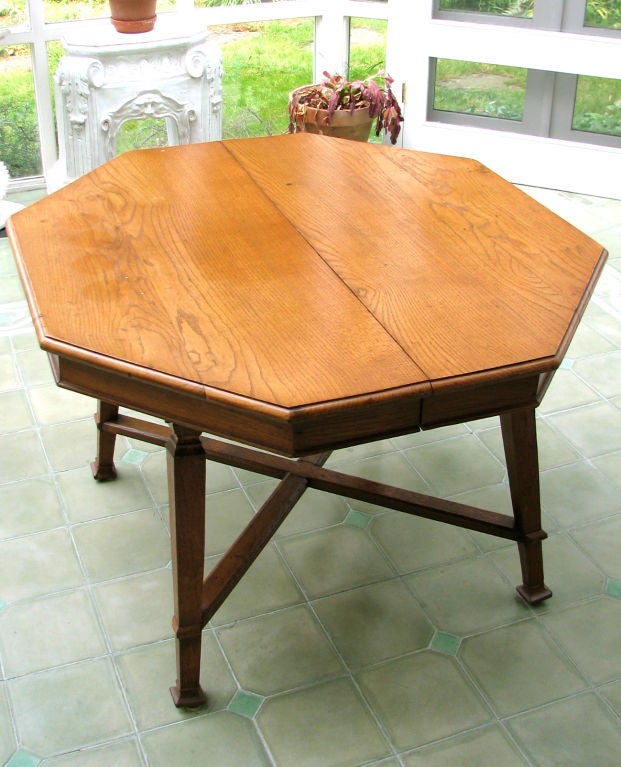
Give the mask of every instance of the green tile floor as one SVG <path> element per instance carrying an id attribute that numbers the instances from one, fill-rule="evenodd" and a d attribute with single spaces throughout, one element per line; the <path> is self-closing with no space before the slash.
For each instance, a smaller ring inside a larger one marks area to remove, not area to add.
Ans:
<path id="1" fill-rule="evenodd" d="M 610 261 L 538 416 L 545 527 L 551 535 L 544 545 L 547 580 L 555 596 L 537 609 L 524 605 L 512 589 L 520 579 L 516 547 L 503 541 L 310 491 L 204 632 L 203 682 L 209 694 L 209 709 L 195 713 L 174 709 L 167 689 L 176 676 L 171 624 L 172 600 L 164 452 L 147 445 L 119 438 L 117 482 L 97 485 L 87 468 L 94 448 L 93 401 L 55 388 L 45 357 L 38 349 L 7 240 L 0 240 L 0 764 L 4 767 L 251 767 L 262 764 L 283 767 L 479 767 L 619 767 L 621 753 L 621 202 L 528 188 L 529 193 L 596 238 L 610 251 Z M 498 422 L 492 419 L 341 451 L 330 460 L 344 470 L 508 512 L 509 502 Z M 206 568 L 210 569 L 274 484 L 260 477 L 209 464 Z"/>

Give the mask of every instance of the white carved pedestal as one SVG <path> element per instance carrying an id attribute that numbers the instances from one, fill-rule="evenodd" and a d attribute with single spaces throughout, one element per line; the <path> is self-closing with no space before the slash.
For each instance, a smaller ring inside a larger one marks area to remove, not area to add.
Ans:
<path id="1" fill-rule="evenodd" d="M 116 156 L 118 131 L 125 121 L 152 117 L 165 119 L 169 146 L 221 139 L 222 59 L 219 46 L 207 40 L 207 31 L 190 33 L 171 18 L 161 17 L 152 32 L 140 34 L 119 34 L 110 24 L 93 26 L 86 36 L 82 27 L 79 43 L 66 36 L 63 40 L 66 54 L 61 60 L 54 78 L 60 160 L 47 177 L 48 190 L 52 191 Z"/>

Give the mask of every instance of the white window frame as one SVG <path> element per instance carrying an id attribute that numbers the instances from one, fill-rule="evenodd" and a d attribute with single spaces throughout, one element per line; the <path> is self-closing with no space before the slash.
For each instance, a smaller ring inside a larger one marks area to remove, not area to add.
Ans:
<path id="1" fill-rule="evenodd" d="M 80 25 L 110 24 L 108 19 L 51 23 L 45 23 L 43 0 L 28 0 L 29 23 L 18 28 L 0 29 L 2 46 L 26 44 L 30 46 L 35 98 L 43 173 L 41 177 L 14 179 L 10 182 L 9 192 L 45 187 L 45 178 L 58 160 L 58 153 L 53 106 L 53 94 L 50 82 L 47 49 L 47 42 L 62 39 L 64 33 L 70 29 L 74 31 Z M 328 69 L 336 72 L 347 59 L 348 29 L 340 5 L 348 5 L 335 0 L 283 0 L 282 2 L 216 7 L 201 10 L 201 22 L 206 26 L 241 22 L 264 21 L 292 18 L 311 17 L 316 19 L 317 31 L 315 46 L 315 73 Z M 176 14 L 190 18 L 195 11 L 193 0 L 176 0 Z M 375 6 L 385 4 L 368 2 L 363 5 Z M 334 18 L 341 19 L 335 23 Z"/>
<path id="2" fill-rule="evenodd" d="M 347 71 L 350 17 L 388 19 L 387 69 L 395 79 L 395 93 L 402 96 L 405 119 L 400 143 L 407 148 L 473 157 L 516 183 L 621 198 L 621 149 L 584 142 L 530 135 L 510 130 L 495 131 L 485 127 L 454 125 L 429 120 L 430 62 L 436 58 L 451 58 L 525 67 L 531 70 L 621 79 L 621 38 L 586 29 L 583 33 L 533 28 L 533 24 L 480 23 L 452 18 L 434 18 L 434 0 L 283 0 L 279 2 L 212 8 L 201 11 L 206 25 L 306 17 L 315 18 L 314 76 L 319 80 L 323 71 Z M 66 28 L 83 22 L 44 24 L 42 0 L 30 0 L 30 28 L 6 32 L 1 44 L 30 43 L 44 174 L 57 161 L 57 153 L 46 45 L 49 40 L 59 40 Z M 560 0 L 546 0 L 548 24 L 555 26 Z M 177 13 L 193 14 L 193 0 L 177 0 Z M 35 185 L 37 180 L 29 179 L 11 183 L 11 189 Z"/>
<path id="3" fill-rule="evenodd" d="M 433 0 L 416 4 L 408 0 L 389 0 L 390 12 L 387 47 L 387 66 L 391 73 L 398 73 L 399 83 L 407 85 L 403 139 L 403 146 L 420 150 L 473 157 L 515 183 L 553 188 L 621 199 L 621 149 L 587 142 L 530 135 L 508 129 L 497 131 L 480 126 L 442 123 L 429 119 L 428 108 L 430 73 L 430 62 L 437 58 L 477 61 L 551 72 L 621 79 L 621 37 L 617 35 L 591 34 L 591 29 L 580 33 L 548 29 L 536 29 L 530 24 L 497 24 L 447 18 L 433 18 Z"/>

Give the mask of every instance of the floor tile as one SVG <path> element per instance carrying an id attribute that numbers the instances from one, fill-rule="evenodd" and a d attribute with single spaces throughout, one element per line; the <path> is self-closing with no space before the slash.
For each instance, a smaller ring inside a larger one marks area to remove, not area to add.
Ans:
<path id="1" fill-rule="evenodd" d="M 28 478 L 46 474 L 48 470 L 48 465 L 37 433 L 33 429 L 0 436 L 0 453 L 2 457 L 0 464 L 0 483 Z"/>
<path id="2" fill-rule="evenodd" d="M 224 603 L 218 610 L 211 621 L 213 625 L 221 625 L 241 619 L 299 604 L 303 599 L 301 592 L 281 556 L 272 544 L 268 544 L 261 553 Z M 208 560 L 205 573 L 209 572 L 210 564 L 215 564 L 216 559 Z"/>
<path id="3" fill-rule="evenodd" d="M 93 581 L 102 581 L 144 571 L 165 567 L 171 559 L 170 539 L 158 513 L 153 509 L 132 512 L 74 526 L 73 535 L 88 577 Z"/>
<path id="4" fill-rule="evenodd" d="M 507 716 L 572 694 L 585 689 L 586 683 L 535 621 L 528 620 L 463 640 L 460 657 L 488 698 L 493 708 L 499 716 Z"/>
<path id="5" fill-rule="evenodd" d="M 235 623 L 218 631 L 218 636 L 228 659 L 243 689 L 265 696 L 290 689 L 342 673 L 343 667 L 320 626 L 308 608 L 304 606 L 299 606 Z"/>
<path id="6" fill-rule="evenodd" d="M 390 755 L 390 749 L 350 680 L 338 679 L 321 685 L 269 699 L 264 703 L 257 716 L 257 721 L 268 745 L 279 767 L 318 767 L 340 767 L 344 765 L 355 765 Z"/>
<path id="7" fill-rule="evenodd" d="M 476 559 L 408 576 L 405 581 L 438 629 L 460 636 L 524 618 L 528 613 L 528 609 L 516 595 L 511 585 L 505 581 L 489 559 L 483 557 Z M 517 546 L 513 555 L 518 558 Z"/>
<path id="8" fill-rule="evenodd" d="M 621 467 L 621 451 L 608 454 L 592 460 L 593 465 L 601 472 L 607 482 L 611 484 L 613 488 L 621 493 L 621 473 L 618 468 Z M 621 407 L 621 398 L 619 398 L 619 404 Z"/>
<path id="9" fill-rule="evenodd" d="M 5 765 L 16 748 L 16 744 L 13 731 L 10 712 L 7 699 L 7 684 L 0 680 L 0 763 Z"/>
<path id="10" fill-rule="evenodd" d="M 561 647 L 565 649 L 577 666 L 580 672 L 595 684 L 602 684 L 621 677 L 621 654 L 618 650 L 621 633 L 621 600 L 609 597 L 603 597 L 554 613 L 543 616 L 542 621 L 549 628 Z"/>
<path id="11" fill-rule="evenodd" d="M 571 445 L 569 441 L 558 432 L 550 427 L 545 419 L 541 418 L 537 422 L 537 433 L 540 471 L 543 471 L 574 462 L 580 459 L 580 455 L 576 449 Z"/>
<path id="12" fill-rule="evenodd" d="M 437 494 L 444 497 L 501 481 L 505 473 L 505 467 L 495 459 L 473 434 L 406 451 L 407 458 Z"/>
<path id="13" fill-rule="evenodd" d="M 519 564 L 519 559 L 516 555 L 518 545 L 513 541 L 482 533 L 473 531 L 469 534 L 482 552 L 504 552 L 492 557 L 497 564 L 503 561 L 500 569 L 505 573 L 509 573 L 507 577 L 511 583 L 521 581 L 521 576 Z M 513 516 L 508 498 L 505 502 L 500 491 L 500 486 L 493 486 L 474 493 L 456 497 L 452 499 Z M 558 526 L 555 520 L 548 514 L 542 513 L 542 526 L 546 533 L 552 533 Z M 505 567 L 504 560 L 508 563 Z M 508 492 L 508 488 L 504 488 Z"/>
<path id="14" fill-rule="evenodd" d="M 387 578 L 394 574 L 390 567 L 364 530 L 345 525 L 340 525 L 323 531 L 305 534 L 282 540 L 278 544 L 298 580 L 311 598 L 322 596 Z"/>
<path id="15" fill-rule="evenodd" d="M 390 453 L 369 458 L 364 460 L 350 461 L 338 464 L 334 468 L 340 471 L 358 476 L 381 483 L 390 484 L 407 489 L 423 493 L 429 491 L 428 486 L 412 465 L 400 453 Z M 363 508 L 359 502 L 352 501 L 353 508 Z"/>
<path id="16" fill-rule="evenodd" d="M 17 368 L 12 357 L 6 353 L 4 354 L 0 354 L 0 391 L 8 391 L 20 388 L 21 384 Z"/>
<path id="17" fill-rule="evenodd" d="M 16 352 L 19 352 L 27 350 L 38 350 L 38 352 L 46 357 L 45 353 L 41 352 L 36 334 L 32 326 L 31 320 L 29 330 L 21 332 L 11 337 L 11 343 Z M 26 306 L 26 312 L 30 318 L 28 310 Z"/>
<path id="18" fill-rule="evenodd" d="M 82 585 L 83 577 L 70 538 L 66 530 L 59 529 L 8 540 L 0 542 L 0 600 L 5 602 L 52 593 L 65 589 L 70 589 Z"/>
<path id="19" fill-rule="evenodd" d="M 577 361 L 574 366 L 575 372 L 604 397 L 613 397 L 621 394 L 621 351 L 617 350 L 606 354 L 587 358 Z"/>
<path id="20" fill-rule="evenodd" d="M 23 289 L 20 279 L 16 276 L 2 276 L 0 279 L 0 302 L 4 303 L 20 301 L 25 299 L 25 295 Z"/>
<path id="21" fill-rule="evenodd" d="M 602 474 L 588 462 L 580 461 L 541 474 L 541 503 L 544 510 L 553 516 L 562 529 L 571 526 L 606 517 L 621 511 L 621 496 L 608 484 L 602 481 Z"/>
<path id="22" fill-rule="evenodd" d="M 618 716 L 621 718 L 621 680 L 608 685 L 606 685 L 598 689 L 601 695 L 612 707 Z"/>
<path id="23" fill-rule="evenodd" d="M 315 530 L 341 523 L 345 518 L 349 510 L 347 504 L 339 497 L 311 489 L 306 491 L 290 513 L 276 533 L 277 538 L 311 530 Z M 259 508 L 278 484 L 275 480 L 247 486 L 246 490 L 255 507 Z"/>
<path id="24" fill-rule="evenodd" d="M 571 369 L 562 369 L 557 370 L 538 410 L 540 414 L 547 415 L 594 403 L 599 400 L 598 393 L 577 375 L 577 369 L 581 362 L 573 362 Z"/>
<path id="25" fill-rule="evenodd" d="M 239 689 L 235 694 L 231 700 L 227 708 L 230 711 L 244 716 L 250 719 L 254 718 L 266 697 Z"/>
<path id="26" fill-rule="evenodd" d="M 392 440 L 399 449 L 403 450 L 450 439 L 455 437 L 462 436 L 469 434 L 469 428 L 464 424 L 457 424 L 446 426 L 402 436 Z"/>
<path id="27" fill-rule="evenodd" d="M 605 587 L 605 579 L 601 571 L 580 549 L 568 535 L 561 534 L 552 536 L 543 542 L 543 550 L 545 582 L 552 591 L 552 597 L 537 606 L 539 612 L 558 609 L 576 601 L 601 594 Z M 495 552 L 491 556 L 495 563 L 512 583 L 519 584 L 522 580 L 521 572 L 518 559 L 515 555 L 515 547 Z"/>
<path id="28" fill-rule="evenodd" d="M 508 483 L 503 482 L 452 496 L 450 500 L 513 517 L 513 511 Z M 467 534 L 480 551 L 488 551 L 515 545 L 513 542 L 494 536 L 470 530 Z"/>
<path id="29" fill-rule="evenodd" d="M 94 409 L 94 402 L 92 398 L 60 388 L 54 384 L 30 388 L 30 398 L 34 413 L 38 423 L 44 426 L 53 424 L 92 416 Z"/>
<path id="30" fill-rule="evenodd" d="M 31 348 L 20 351 L 16 354 L 16 360 L 18 365 L 22 380 L 27 387 L 31 387 L 39 385 L 45 385 L 50 386 L 54 384 L 54 380 L 49 360 L 47 354 L 40 350 L 36 344 L 36 348 Z M 95 411 L 92 407 L 90 412 Z"/>
<path id="31" fill-rule="evenodd" d="M 150 643 L 118 655 L 115 660 L 119 669 L 128 700 L 140 730 L 146 730 L 224 709 L 232 698 L 237 688 L 230 671 L 211 631 L 205 630 L 202 636 L 201 669 L 201 684 L 208 698 L 207 707 L 195 712 L 173 706 L 169 688 L 176 683 L 176 654 L 174 640 Z"/>
<path id="32" fill-rule="evenodd" d="M 590 302 L 584 314 L 583 322 L 617 347 L 621 349 L 621 323 L 619 323 L 615 316 L 594 302 Z"/>
<path id="33" fill-rule="evenodd" d="M 328 631 L 338 650 L 350 669 L 355 670 L 426 647 L 433 636 L 433 628 L 420 608 L 399 579 L 350 590 L 315 601 L 313 606 L 321 621 Z"/>
<path id="34" fill-rule="evenodd" d="M 7 678 L 25 674 L 104 654 L 106 649 L 89 596 L 83 589 L 40 599 L 23 601 L 8 606 L 0 611 L 0 653 Z"/>
<path id="35" fill-rule="evenodd" d="M 573 410 L 548 416 L 549 422 L 563 434 L 586 457 L 595 457 L 612 451 L 621 449 L 621 412 L 605 402 L 595 404 L 573 409 Z"/>
<path id="36" fill-rule="evenodd" d="M 71 522 L 83 522 L 147 508 L 152 506 L 153 501 L 142 479 L 140 472 L 133 468 L 117 464 L 117 477 L 114 481 L 100 482 L 94 480 L 90 465 L 57 474 L 57 482 L 66 506 L 67 516 Z"/>
<path id="37" fill-rule="evenodd" d="M 341 463 L 375 457 L 394 452 L 395 447 L 392 440 L 378 440 L 365 444 L 341 449 L 334 452 L 328 461 L 328 465 L 334 466 Z"/>
<path id="38" fill-rule="evenodd" d="M 571 536 L 587 553 L 609 578 L 617 579 L 621 577 L 621 514 L 602 522 L 598 522 L 572 531 Z"/>
<path id="39" fill-rule="evenodd" d="M 580 457 L 580 453 L 557 431 L 551 428 L 543 418 L 537 418 L 537 443 L 539 455 L 539 470 L 543 471 L 577 461 Z M 504 462 L 505 458 L 501 429 L 487 429 L 479 434 L 479 438 L 484 444 L 499 460 Z"/>
<path id="40" fill-rule="evenodd" d="M 600 354 L 605 352 L 614 350 L 616 348 L 614 344 L 584 322 L 579 325 L 567 352 L 567 357 L 575 360 L 595 354 Z"/>
<path id="41" fill-rule="evenodd" d="M 21 747 L 42 757 L 97 744 L 109 739 L 125 736 L 132 732 L 132 726 L 109 659 L 100 659 L 44 671 L 15 679 L 8 683 L 18 723 L 18 731 Z"/>
<path id="42" fill-rule="evenodd" d="M 109 743 L 102 747 L 94 747 L 43 760 L 40 767 L 113 767 L 143 767 L 144 763 L 140 754 L 136 740 L 132 739 Z"/>
<path id="43" fill-rule="evenodd" d="M 93 590 L 111 645 L 116 650 L 122 650 L 142 644 L 173 637 L 171 621 L 173 615 L 172 570 L 162 569 L 153 572 L 125 578 L 98 585 Z"/>
<path id="44" fill-rule="evenodd" d="M 44 427 L 40 429 L 41 437 L 49 461 L 54 472 L 63 472 L 70 469 L 87 467 L 94 458 L 96 453 L 96 429 L 92 417 L 80 420 L 67 422 Z"/>
<path id="45" fill-rule="evenodd" d="M 594 694 L 584 694 L 524 714 L 508 721 L 507 726 L 530 758 L 539 767 L 618 767 L 621 750 L 621 729 L 601 701 Z"/>
<path id="46" fill-rule="evenodd" d="M 33 425 L 33 417 L 24 391 L 20 390 L 16 390 L 0 394 L 0 434 L 4 434 L 19 431 L 25 429 L 30 429 Z"/>
<path id="47" fill-rule="evenodd" d="M 527 762 L 501 728 L 497 727 L 486 727 L 467 734 L 448 739 L 437 745 L 425 747 L 402 758 L 404 767 L 477 767 L 493 763 L 493 767 L 527 767 Z"/>
<path id="48" fill-rule="evenodd" d="M 206 509 L 205 552 L 206 556 L 224 553 L 243 530 L 251 519 L 253 515 L 253 511 L 245 495 L 240 489 L 217 493 L 213 493 L 207 496 Z"/>
<path id="49" fill-rule="evenodd" d="M 369 528 L 372 535 L 392 562 L 399 573 L 405 573 L 423 569 L 435 565 L 463 559 L 476 553 L 476 547 L 468 533 L 462 529 L 432 520 L 425 519 L 398 512 L 393 512 L 374 518 Z"/>
<path id="50" fill-rule="evenodd" d="M 221 711 L 210 716 L 197 718 L 167 727 L 153 730 L 145 734 L 142 739 L 149 761 L 150 767 L 171 767 L 171 765 L 200 765 L 206 767 L 269 767 L 270 763 L 252 722 L 238 715 Z"/>
<path id="51" fill-rule="evenodd" d="M 167 469 L 166 451 L 160 450 L 149 454 L 142 464 L 141 469 L 151 493 L 158 504 L 168 504 Z M 239 484 L 232 469 L 225 465 L 208 461 L 206 469 L 206 493 L 215 493 L 238 488 Z"/>
<path id="52" fill-rule="evenodd" d="M 424 651 L 399 660 L 393 661 L 373 669 L 362 671 L 358 676 L 361 687 L 388 733 L 394 746 L 400 751 L 408 749 L 482 725 L 490 720 L 491 714 L 472 686 L 465 679 L 453 658 L 430 651 Z"/>
<path id="53" fill-rule="evenodd" d="M 0 485 L 0 539 L 12 537 L 49 529 L 63 524 L 64 520 L 58 494 L 50 477 L 23 481 L 6 485 Z"/>

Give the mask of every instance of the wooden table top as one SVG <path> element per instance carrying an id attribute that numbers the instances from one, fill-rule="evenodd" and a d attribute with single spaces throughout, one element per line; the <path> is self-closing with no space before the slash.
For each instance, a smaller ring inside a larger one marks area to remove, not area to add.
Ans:
<path id="1" fill-rule="evenodd" d="M 264 446 L 292 453 L 305 449 L 291 444 L 308 414 L 349 413 L 353 420 L 371 404 L 399 400 L 400 408 L 437 395 L 453 396 L 471 386 L 499 384 L 553 371 L 560 362 L 606 258 L 601 246 L 476 161 L 302 134 L 128 152 L 11 217 L 8 228 L 42 347 L 59 358 L 140 385 L 222 405 L 240 416 L 275 418 L 290 434 L 281 445 L 275 437 L 257 441 Z M 152 409 L 164 417 L 193 420 L 168 406 Z M 361 424 L 355 439 L 374 436 Z"/>

